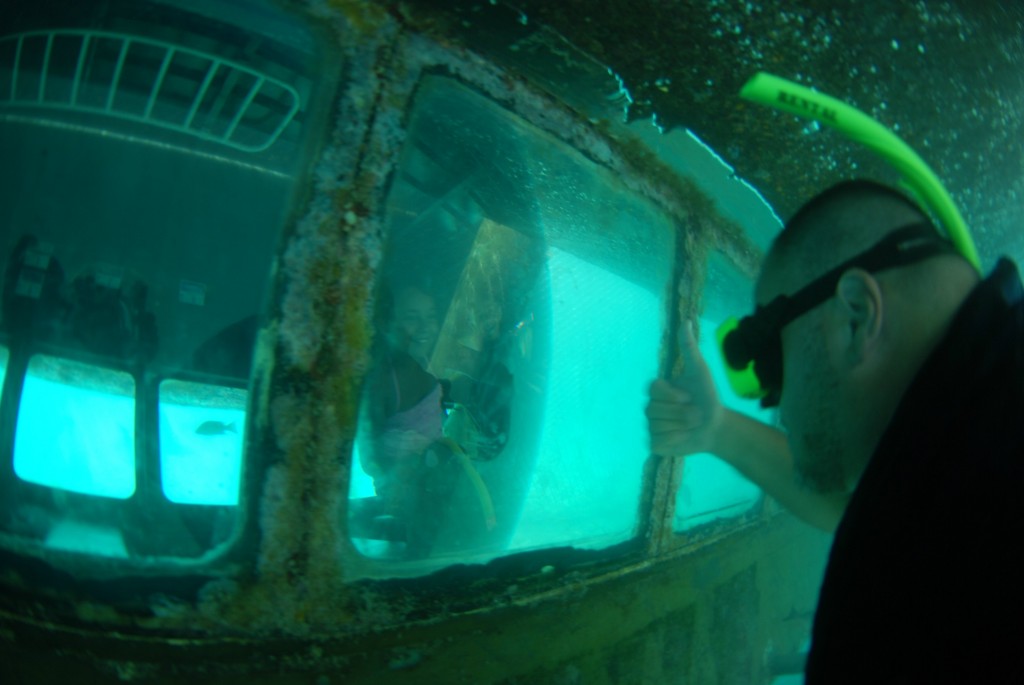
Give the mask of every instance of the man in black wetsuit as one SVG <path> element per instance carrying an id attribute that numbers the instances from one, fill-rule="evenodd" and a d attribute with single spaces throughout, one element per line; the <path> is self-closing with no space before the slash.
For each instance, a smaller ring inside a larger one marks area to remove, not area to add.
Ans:
<path id="1" fill-rule="evenodd" d="M 654 453 L 673 455 L 710 451 L 727 461 L 805 520 L 836 533 L 817 609 L 807 670 L 807 683 L 1024 683 L 1024 582 L 1019 570 L 1024 551 L 1024 296 L 1016 267 L 1004 258 L 985 280 L 947 244 L 915 205 L 891 189 L 869 182 L 849 182 L 833 187 L 808 203 L 787 225 L 768 254 L 755 292 L 759 308 L 748 328 L 757 375 L 779 405 L 785 434 L 723 408 L 690 333 L 686 333 L 695 372 L 681 382 L 655 381 L 648 410 Z M 769 313 L 768 305 L 780 295 L 792 296 Z"/>

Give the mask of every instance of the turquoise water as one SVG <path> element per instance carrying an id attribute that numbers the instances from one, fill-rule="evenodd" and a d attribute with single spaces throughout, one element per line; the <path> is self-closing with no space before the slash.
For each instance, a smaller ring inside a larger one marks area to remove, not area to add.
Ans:
<path id="1" fill-rule="evenodd" d="M 166 381 L 161 385 L 160 418 L 159 428 L 161 461 L 161 478 L 164 493 L 171 502 L 182 504 L 215 505 L 238 505 L 246 421 L 247 391 L 182 381 Z"/>
<path id="2" fill-rule="evenodd" d="M 121 500 L 135 496 L 143 457 L 137 451 L 137 410 L 134 380 L 126 373 L 52 357 L 37 356 L 32 360 L 25 378 L 16 428 L 13 461 L 15 475 L 24 482 L 51 488 L 56 497 L 61 492 Z M 159 404 L 159 485 L 163 498 L 174 504 L 209 506 L 237 506 L 243 458 L 246 394 L 244 390 L 178 381 L 164 381 Z M 84 513 L 82 507 L 58 501 L 46 513 L 27 503 L 20 508 L 21 516 L 46 517 L 45 529 L 36 531 L 46 547 L 107 556 L 128 557 L 124 532 L 115 517 Z M 204 432 L 200 427 L 213 425 L 216 430 Z M 132 533 L 146 534 L 143 528 Z"/>
<path id="3" fill-rule="evenodd" d="M 646 399 L 646 379 L 656 374 L 657 332 L 661 318 L 660 303 L 653 293 L 564 251 L 552 249 L 547 264 L 551 282 L 552 352 L 545 413 L 539 427 L 538 457 L 509 549 L 555 545 L 568 539 L 583 546 L 612 544 L 630 538 L 637 523 L 636 503 L 640 497 L 642 467 L 647 455 L 639 448 L 647 439 L 646 420 L 638 410 Z"/>
<path id="4" fill-rule="evenodd" d="M 84 494 L 125 499 L 135 493 L 135 383 L 129 374 L 111 372 L 50 358 L 36 357 L 33 365 L 58 367 L 58 371 L 71 367 L 80 375 L 97 375 L 124 385 L 125 394 L 114 394 L 104 389 L 94 389 L 88 379 L 70 383 L 43 377 L 30 368 L 25 380 L 19 411 L 14 454 L 14 470 L 20 478 L 33 483 Z"/>

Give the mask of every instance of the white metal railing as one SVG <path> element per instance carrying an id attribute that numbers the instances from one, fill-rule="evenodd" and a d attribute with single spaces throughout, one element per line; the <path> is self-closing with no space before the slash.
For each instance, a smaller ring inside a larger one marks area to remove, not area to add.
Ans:
<path id="1" fill-rule="evenodd" d="M 38 107 L 88 112 L 157 126 L 250 152 L 265 150 L 275 142 L 300 109 L 300 94 L 289 84 L 241 64 L 180 45 L 125 34 L 88 30 L 63 29 L 25 32 L 0 38 L 0 107 Z"/>

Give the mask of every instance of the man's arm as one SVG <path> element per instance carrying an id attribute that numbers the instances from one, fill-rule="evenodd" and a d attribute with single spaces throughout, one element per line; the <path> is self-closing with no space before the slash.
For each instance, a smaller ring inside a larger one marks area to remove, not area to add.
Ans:
<path id="1" fill-rule="evenodd" d="M 781 431 L 721 406 L 709 371 L 699 351 L 690 326 L 686 325 L 680 333 L 685 345 L 687 372 L 671 382 L 662 380 L 655 381 L 650 388 L 651 399 L 647 408 L 652 452 L 667 456 L 681 456 L 701 452 L 710 452 L 727 462 L 795 515 L 810 524 L 827 531 L 835 531 L 850 496 L 846 493 L 817 493 L 801 487 L 796 480 L 792 457 L 785 434 Z"/>
<path id="2" fill-rule="evenodd" d="M 817 493 L 800 486 L 796 478 L 787 438 L 783 432 L 732 410 L 726 410 L 716 443 L 710 451 L 727 462 L 795 515 L 808 523 L 832 533 L 838 525 L 849 499 L 848 493 Z"/>

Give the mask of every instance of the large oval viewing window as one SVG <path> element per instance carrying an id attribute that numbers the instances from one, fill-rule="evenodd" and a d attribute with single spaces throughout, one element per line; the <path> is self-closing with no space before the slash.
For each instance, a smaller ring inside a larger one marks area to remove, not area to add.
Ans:
<path id="1" fill-rule="evenodd" d="M 407 143 L 387 201 L 387 247 L 379 281 L 374 363 L 363 402 L 349 505 L 349 532 L 357 548 L 369 557 L 388 560 L 432 560 L 443 563 L 481 561 L 506 553 L 556 546 L 603 548 L 632 538 L 637 532 L 642 470 L 649 448 L 644 412 L 647 385 L 657 374 L 658 349 L 664 327 L 674 246 L 673 223 L 660 209 L 626 188 L 615 174 L 461 84 L 433 75 L 423 80 L 410 115 Z"/>

